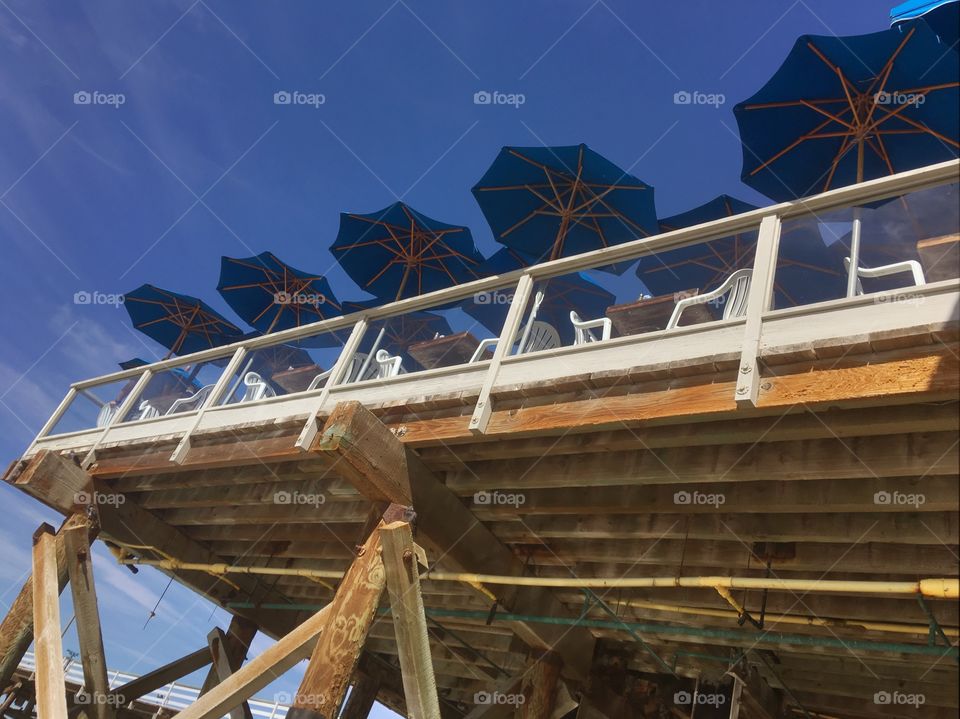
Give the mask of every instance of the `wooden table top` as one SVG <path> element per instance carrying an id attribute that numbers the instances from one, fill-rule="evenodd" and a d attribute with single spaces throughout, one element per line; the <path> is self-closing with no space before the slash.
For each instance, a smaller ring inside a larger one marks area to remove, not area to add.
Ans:
<path id="1" fill-rule="evenodd" d="M 479 345 L 479 341 L 470 331 L 466 331 L 419 342 L 411 345 L 407 349 L 407 353 L 426 369 L 463 364 L 468 362 Z"/>
<path id="2" fill-rule="evenodd" d="M 916 244 L 917 251 L 927 282 L 932 282 L 957 278 L 960 264 L 960 235 L 952 234 L 918 240 Z"/>
<path id="3" fill-rule="evenodd" d="M 322 367 L 314 364 L 276 372 L 269 379 L 273 382 L 289 393 L 299 392 L 307 389 L 315 377 L 324 371 Z"/>
<path id="4" fill-rule="evenodd" d="M 676 305 L 677 300 L 698 295 L 699 289 L 690 289 L 679 292 L 641 299 L 633 302 L 608 307 L 605 314 L 612 322 L 619 336 L 639 334 L 664 329 Z M 712 321 L 716 318 L 710 306 L 706 304 L 698 304 L 687 308 L 681 316 L 680 325 L 685 326 Z"/>

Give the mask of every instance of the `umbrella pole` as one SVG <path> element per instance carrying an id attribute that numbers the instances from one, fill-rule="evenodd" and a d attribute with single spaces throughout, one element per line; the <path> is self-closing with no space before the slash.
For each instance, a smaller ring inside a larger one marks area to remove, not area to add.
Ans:
<path id="1" fill-rule="evenodd" d="M 235 393 L 241 382 L 251 367 L 254 358 L 251 356 L 243 370 L 240 372 L 230 388 L 223 396 L 227 401 Z"/>
<path id="2" fill-rule="evenodd" d="M 848 273 L 846 297 L 854 297 L 857 293 L 858 273 L 862 222 L 861 217 L 862 207 L 854 207 L 854 212 L 851 231 L 850 256 L 850 263 Z M 857 174 L 857 182 L 861 183 L 863 179 L 863 166 L 864 156 L 863 139 L 858 141 Z"/>
<path id="3" fill-rule="evenodd" d="M 854 297 L 857 293 L 859 258 L 862 220 L 861 222 L 861 207 L 855 207 L 852 225 L 850 251 L 850 263 L 847 281 L 847 288 L 846 297 Z"/>
<path id="4" fill-rule="evenodd" d="M 385 333 L 385 325 L 380 330 L 377 337 L 360 370 L 357 376 L 359 378 L 365 377 L 367 371 L 381 343 Z"/>

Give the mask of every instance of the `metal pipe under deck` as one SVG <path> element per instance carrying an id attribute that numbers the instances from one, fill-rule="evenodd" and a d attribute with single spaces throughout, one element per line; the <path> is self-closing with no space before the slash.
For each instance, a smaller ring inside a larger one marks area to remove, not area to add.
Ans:
<path id="1" fill-rule="evenodd" d="M 931 578 L 905 582 L 838 580 L 810 580 L 770 578 L 752 578 L 721 576 L 680 577 L 598 578 L 517 576 L 427 571 L 420 575 L 421 581 L 439 581 L 516 586 L 593 589 L 686 588 L 766 589 L 772 591 L 915 596 L 946 599 L 960 598 L 960 580 L 949 578 Z M 337 570 L 322 570 L 239 566 L 222 563 L 192 563 L 175 560 L 124 559 L 120 563 L 132 565 L 144 565 L 173 570 L 203 571 L 216 575 L 229 573 L 298 576 L 309 578 L 341 579 L 344 573 Z"/>
<path id="2" fill-rule="evenodd" d="M 747 637 L 753 644 L 785 644 L 823 648 L 887 652 L 938 657 L 960 657 L 960 650 L 956 647 L 888 642 L 880 642 L 786 634 L 766 631 L 761 634 L 746 634 L 741 631 L 634 622 L 624 620 L 616 621 L 586 618 L 505 613 L 499 612 L 493 617 L 493 621 L 536 623 L 626 631 L 630 630 L 650 634 L 668 634 L 707 638 L 738 640 Z M 238 602 L 227 602 L 226 608 L 302 611 L 318 611 L 326 605 Z M 490 611 L 480 611 L 424 607 L 426 616 L 453 618 L 474 619 L 486 622 L 490 620 Z M 384 615 L 389 614 L 389 608 L 381 608 L 378 613 Z"/>

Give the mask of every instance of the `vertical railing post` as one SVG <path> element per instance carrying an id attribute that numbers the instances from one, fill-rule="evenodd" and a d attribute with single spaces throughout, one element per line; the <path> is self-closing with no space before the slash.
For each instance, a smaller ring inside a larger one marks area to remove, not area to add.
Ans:
<path id="1" fill-rule="evenodd" d="M 735 393 L 735 399 L 738 406 L 756 405 L 760 387 L 760 371 L 759 360 L 763 313 L 769 309 L 772 300 L 781 227 L 781 222 L 775 214 L 762 218 L 759 230 L 751 281 L 748 296 L 745 327 Z"/>
<path id="2" fill-rule="evenodd" d="M 528 274 L 524 274 L 520 279 L 515 291 L 498 341 L 469 424 L 469 430 L 475 434 L 484 434 L 492 412 L 491 394 L 501 363 L 510 351 L 533 287 L 533 278 Z"/>
<path id="3" fill-rule="evenodd" d="M 330 374 L 296 442 L 296 447 L 305 453 L 312 444 L 319 430 L 317 423 L 317 419 L 332 389 L 341 382 L 350 366 L 368 327 L 368 321 L 365 317 L 361 317 L 354 326 L 338 358 L 331 369 Z"/>
<path id="4" fill-rule="evenodd" d="M 105 425 L 103 431 L 96 440 L 81 463 L 81 466 L 85 469 L 89 468 L 95 461 L 96 451 L 106 438 L 111 428 L 117 423 L 122 422 L 124 417 L 130 412 L 153 375 L 152 370 L 148 369 L 138 378 L 134 386 Z"/>
<path id="5" fill-rule="evenodd" d="M 210 393 L 201 404 L 190 427 L 186 431 L 178 445 L 171 456 L 170 461 L 177 464 L 182 464 L 190 449 L 190 437 L 199 425 L 207 408 L 216 405 L 222 397 L 230 380 L 236 372 L 245 357 L 247 350 L 245 346 L 240 346 L 234 353 L 222 372 Z"/>

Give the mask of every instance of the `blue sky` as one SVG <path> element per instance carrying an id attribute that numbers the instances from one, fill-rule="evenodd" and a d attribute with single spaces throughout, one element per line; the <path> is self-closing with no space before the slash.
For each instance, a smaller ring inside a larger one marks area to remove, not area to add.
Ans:
<path id="1" fill-rule="evenodd" d="M 438 220 L 470 226 L 480 249 L 489 254 L 496 246 L 470 191 L 502 145 L 587 144 L 656 188 L 657 213 L 667 217 L 725 192 L 760 205 L 767 201 L 739 182 L 741 156 L 731 107 L 764 84 L 801 33 L 849 35 L 884 29 L 890 3 L 864 0 L 748 0 L 639 3 L 622 0 L 488 0 L 375 0 L 337 3 L 180 0 L 168 2 L 0 0 L 0 252 L 0 424 L 0 454 L 6 463 L 21 452 L 62 397 L 69 382 L 109 372 L 130 356 L 157 357 L 163 350 L 132 330 L 122 308 L 73 304 L 76 291 L 122 293 L 147 282 L 203 298 L 235 320 L 215 289 L 221 255 L 248 256 L 268 249 L 297 267 L 327 274 L 341 299 L 363 295 L 335 265 L 329 253 L 341 211 L 370 212 L 401 199 Z M 224 614 L 175 584 L 163 599 L 157 617 L 142 628 L 167 579 L 149 569 L 133 576 L 100 555 L 97 568 L 104 608 L 112 618 L 105 637 L 109 666 L 139 673 L 200 646 L 213 621 L 224 625 Z M 29 565 L 30 534 L 40 521 L 58 519 L 36 503 L 0 486 L 7 519 L 0 531 L 5 560 L 0 566 L 0 611 L 5 611 Z M 674 104 L 675 92 L 721 93 L 727 100 L 719 108 Z M 476 91 L 524 94 L 520 107 L 474 104 Z M 276 91 L 323 94 L 319 106 L 273 104 Z M 74 104 L 76 92 L 122 93 L 124 104 Z"/>

